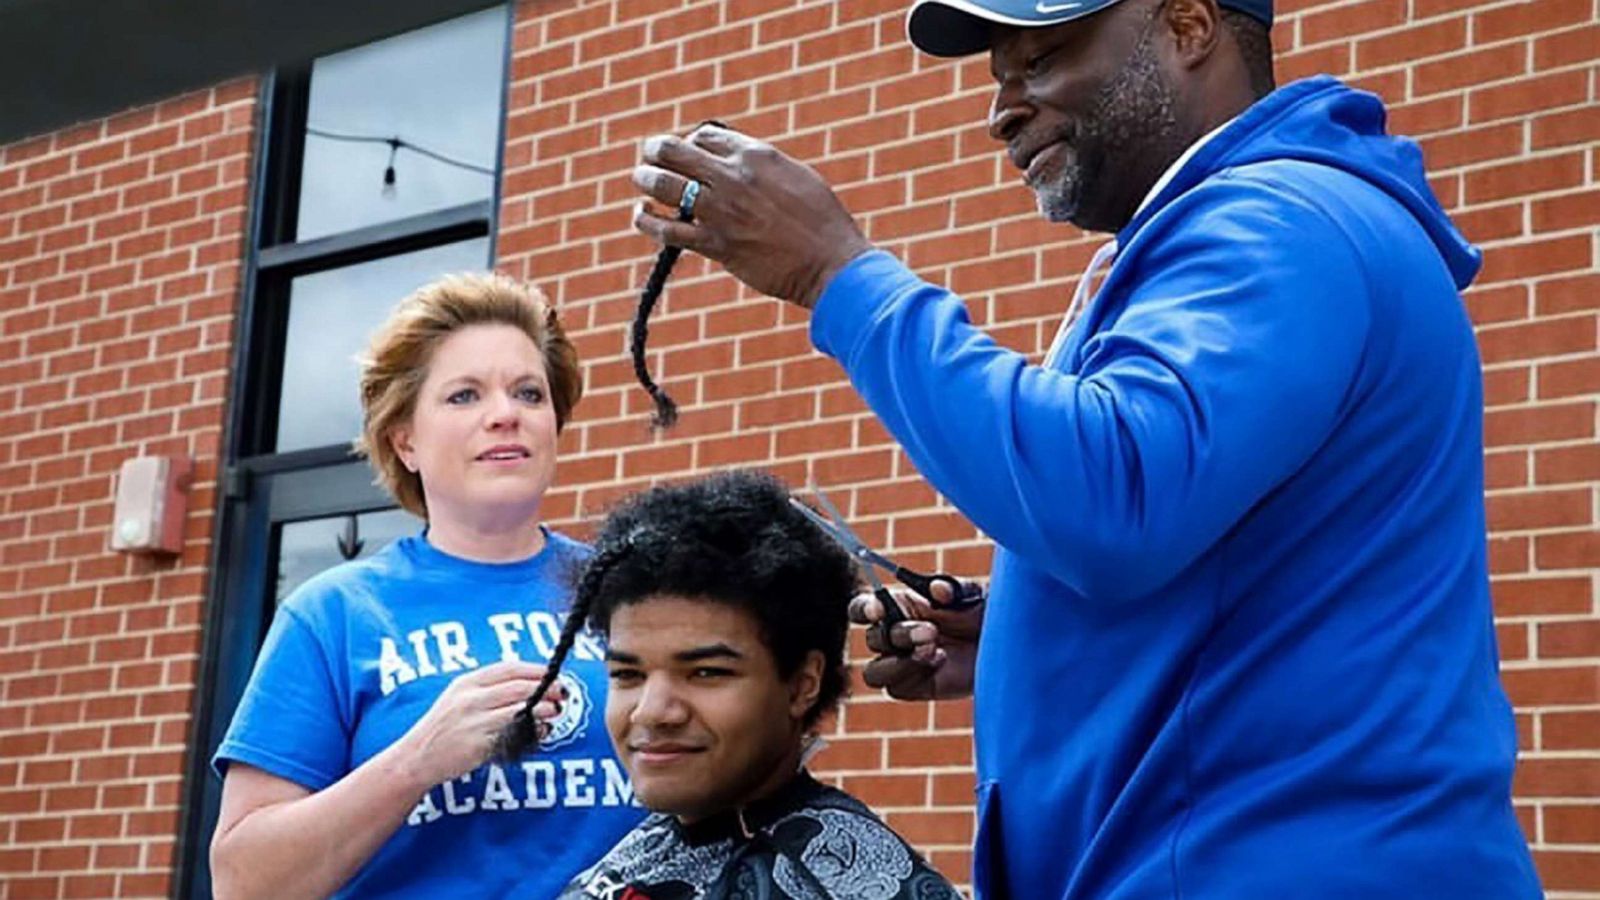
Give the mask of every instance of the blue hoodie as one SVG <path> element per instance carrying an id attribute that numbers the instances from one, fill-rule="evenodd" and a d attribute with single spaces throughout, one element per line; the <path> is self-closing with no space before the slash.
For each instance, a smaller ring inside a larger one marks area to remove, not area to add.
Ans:
<path id="1" fill-rule="evenodd" d="M 1538 897 L 1541 891 L 1509 799 L 1517 735 L 1499 682 L 1487 574 L 1482 472 L 1480 364 L 1460 295 L 1481 264 L 1430 192 L 1416 145 L 1385 135 L 1381 101 L 1324 76 L 1289 85 L 1257 103 L 1205 144 L 1117 237 L 1122 251 L 1100 291 L 1049 367 L 1035 366 L 971 326 L 963 302 L 875 250 L 838 273 L 815 306 L 814 343 L 835 358 L 924 475 L 998 545 L 977 665 L 978 833 L 973 875 L 980 895 L 1077 898 Z"/>

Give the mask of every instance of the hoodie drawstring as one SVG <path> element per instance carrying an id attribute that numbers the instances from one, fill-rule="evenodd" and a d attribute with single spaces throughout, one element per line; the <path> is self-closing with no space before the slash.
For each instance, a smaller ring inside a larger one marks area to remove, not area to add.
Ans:
<path id="1" fill-rule="evenodd" d="M 1046 367 L 1052 366 L 1065 344 L 1073 326 L 1084 311 L 1098 286 L 1099 270 L 1104 266 L 1108 270 L 1119 248 L 1117 240 L 1113 238 L 1098 248 L 1092 256 L 1084 273 L 1077 284 L 1070 304 L 1044 361 Z"/>

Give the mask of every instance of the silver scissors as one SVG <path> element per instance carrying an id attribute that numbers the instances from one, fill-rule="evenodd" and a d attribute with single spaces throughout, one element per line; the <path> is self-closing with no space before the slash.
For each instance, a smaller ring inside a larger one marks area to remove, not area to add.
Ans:
<path id="1" fill-rule="evenodd" d="M 980 586 L 963 582 L 946 573 L 926 574 L 903 566 L 871 548 L 851 529 L 843 515 L 822 490 L 812 485 L 810 490 L 827 514 L 827 519 L 794 496 L 789 501 L 809 519 L 825 531 L 860 563 L 883 609 L 883 617 L 879 624 L 886 646 L 892 646 L 887 640 L 889 628 L 907 617 L 884 585 L 876 570 L 881 568 L 937 609 L 950 610 L 968 609 L 983 601 L 983 592 Z M 951 600 L 942 600 L 935 596 L 932 585 L 943 582 L 950 591 Z"/>

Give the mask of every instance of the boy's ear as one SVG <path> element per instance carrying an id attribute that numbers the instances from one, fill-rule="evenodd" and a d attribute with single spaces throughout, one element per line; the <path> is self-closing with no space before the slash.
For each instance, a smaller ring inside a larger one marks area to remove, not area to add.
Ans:
<path id="1" fill-rule="evenodd" d="M 821 692 L 823 674 L 826 664 L 825 656 L 819 651 L 811 650 L 790 680 L 790 690 L 791 696 L 790 715 L 797 720 L 803 719 L 814 707 Z"/>

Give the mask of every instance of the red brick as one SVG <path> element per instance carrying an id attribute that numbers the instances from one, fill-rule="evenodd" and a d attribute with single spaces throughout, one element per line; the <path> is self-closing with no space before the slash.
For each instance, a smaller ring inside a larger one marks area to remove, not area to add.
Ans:
<path id="1" fill-rule="evenodd" d="M 1277 54 L 1273 60 L 1278 83 L 1286 83 L 1319 74 L 1343 75 L 1350 71 L 1350 44 L 1342 42 L 1315 48 Z"/>
<path id="2" fill-rule="evenodd" d="M 810 338 L 806 331 L 799 329 L 790 329 L 757 336 L 740 338 L 738 342 L 739 365 L 745 365 L 807 355 L 811 350 Z"/>
<path id="3" fill-rule="evenodd" d="M 1301 18 L 1299 25 L 1300 40 L 1306 45 L 1315 45 L 1341 38 L 1345 38 L 1402 24 L 1406 15 L 1406 4 L 1400 0 L 1364 0 L 1360 2 L 1339 6 L 1329 11 L 1309 14 Z"/>
<path id="4" fill-rule="evenodd" d="M 1580 711 L 1549 711 L 1540 714 L 1541 724 L 1542 749 L 1555 751 L 1566 750 L 1589 750 L 1600 749 L 1600 710 L 1584 710 Z"/>
<path id="5" fill-rule="evenodd" d="M 1549 844 L 1600 844 L 1600 805 L 1569 806 L 1563 805 L 1545 805 L 1542 811 L 1545 839 Z"/>
<path id="6" fill-rule="evenodd" d="M 908 841 L 918 844 L 946 844 L 963 845 L 971 843 L 973 831 L 973 817 L 971 812 L 928 811 L 924 812 L 893 812 L 885 817 L 887 824 Z"/>
<path id="7" fill-rule="evenodd" d="M 1587 309 L 1600 309 L 1600 274 L 1584 273 L 1540 281 L 1536 289 L 1535 309 L 1539 315 L 1550 315 Z"/>
<path id="8" fill-rule="evenodd" d="M 1431 136 L 1420 141 L 1429 170 L 1439 170 L 1518 155 L 1523 148 L 1523 127 L 1521 123 L 1508 123 L 1487 127 L 1476 127 Z"/>
<path id="9" fill-rule="evenodd" d="M 1547 232 L 1592 226 L 1600 221 L 1600 190 L 1589 190 L 1572 192 L 1533 201 L 1531 217 L 1533 230 L 1540 232 Z"/>
<path id="10" fill-rule="evenodd" d="M 1519 44 L 1509 44 L 1452 56 L 1416 65 L 1413 69 L 1413 83 L 1415 95 L 1420 97 L 1473 85 L 1514 77 L 1526 72 L 1527 58 L 1526 46 Z"/>
<path id="11" fill-rule="evenodd" d="M 690 39 L 683 44 L 682 55 L 685 63 L 689 63 L 721 58 L 749 49 L 754 43 L 754 27 L 748 24 L 727 27 Z"/>
<path id="12" fill-rule="evenodd" d="M 879 83 L 873 87 L 873 101 L 875 110 L 885 110 L 914 105 L 948 96 L 955 90 L 953 74 L 949 69 L 936 69 Z"/>
<path id="13" fill-rule="evenodd" d="M 692 455 L 692 447 L 686 443 L 673 446 L 647 449 L 629 452 L 623 456 L 623 477 L 639 477 L 688 470 Z"/>
<path id="14" fill-rule="evenodd" d="M 803 425 L 782 430 L 776 434 L 775 454 L 779 459 L 830 451 L 849 446 L 852 430 L 848 422 L 827 422 L 813 425 Z"/>
<path id="15" fill-rule="evenodd" d="M 1600 345 L 1600 337 L 1593 317 L 1582 317 L 1577 319 L 1540 320 L 1528 323 L 1492 327 L 1479 331 L 1478 342 L 1485 364 L 1596 350 Z"/>
<path id="16" fill-rule="evenodd" d="M 124 894 L 117 894 L 117 880 L 114 875 L 103 875 L 71 876 L 62 880 L 61 896 L 69 898 L 94 898 L 112 896 L 128 896 Z M 96 856 L 96 867 L 101 866 L 100 857 Z"/>
<path id="17" fill-rule="evenodd" d="M 1571 153 L 1557 156 L 1511 162 L 1474 171 L 1465 178 L 1466 198 L 1469 203 L 1484 203 L 1529 193 L 1548 191 L 1579 186 L 1584 178 L 1582 154 Z"/>
<path id="18" fill-rule="evenodd" d="M 1494 612 L 1498 615 L 1562 615 L 1566 613 L 1589 612 L 1591 605 L 1589 578 L 1518 578 L 1514 580 L 1497 580 L 1493 582 Z"/>
<path id="19" fill-rule="evenodd" d="M 997 159 L 974 160 L 922 171 L 914 176 L 912 195 L 914 200 L 921 201 L 989 186 L 995 183 Z"/>
<path id="20" fill-rule="evenodd" d="M 875 27 L 870 23 L 860 23 L 847 26 L 837 25 L 818 35 L 806 38 L 800 42 L 798 50 L 798 63 L 803 66 L 821 63 L 831 63 L 846 57 L 853 56 L 872 50 L 876 44 Z"/>
<path id="21" fill-rule="evenodd" d="M 1490 408 L 1522 403 L 1530 397 L 1532 380 L 1530 368 L 1525 365 L 1507 368 L 1498 368 L 1486 371 L 1484 375 L 1484 397 L 1486 406 Z"/>
<path id="22" fill-rule="evenodd" d="M 1475 123 L 1526 115 L 1533 112 L 1584 104 L 1588 98 L 1588 74 L 1580 71 L 1568 71 L 1475 90 L 1468 95 L 1469 119 Z"/>
<path id="23" fill-rule="evenodd" d="M 1600 25 L 1591 24 L 1542 37 L 1534 42 L 1533 51 L 1535 68 L 1540 70 L 1594 61 L 1596 41 L 1600 39 Z M 1571 11 L 1574 5 L 1572 0 L 1568 0 L 1565 4 L 1550 4 L 1554 6 L 1561 6 L 1567 11 Z M 1593 106 L 1588 108 L 1593 112 Z"/>
<path id="24" fill-rule="evenodd" d="M 1600 619 L 1581 621 L 1547 622 L 1538 625 L 1538 650 L 1540 658 L 1600 657 Z"/>
<path id="25" fill-rule="evenodd" d="M 1588 531 L 1537 536 L 1535 543 L 1535 559 L 1540 569 L 1562 569 L 1600 566 L 1600 532 Z"/>
<path id="26" fill-rule="evenodd" d="M 1523 2 L 1476 12 L 1472 15 L 1474 40 L 1481 44 L 1494 43 L 1516 37 L 1551 31 L 1566 25 L 1581 23 L 1590 17 L 1591 7 L 1587 0 L 1528 0 Z"/>
<path id="27" fill-rule="evenodd" d="M 1568 273 L 1588 266 L 1591 253 L 1588 235 L 1572 235 L 1498 247 L 1487 254 L 1480 278 L 1483 283 L 1490 284 L 1498 281 Z"/>
<path id="28" fill-rule="evenodd" d="M 771 434 L 742 434 L 699 442 L 696 446 L 695 464 L 697 468 L 708 469 L 722 468 L 735 465 L 749 465 L 770 459 L 774 442 Z"/>
<path id="29" fill-rule="evenodd" d="M 1467 22 L 1466 17 L 1457 17 L 1384 32 L 1380 35 L 1359 40 L 1356 45 L 1356 68 L 1364 70 L 1402 63 L 1410 63 L 1464 48 L 1466 44 Z"/>
<path id="30" fill-rule="evenodd" d="M 970 766 L 972 761 L 971 738 L 965 735 L 939 735 L 935 736 L 906 736 L 889 743 L 889 766 L 896 769 L 919 766 L 946 767 Z"/>
<path id="31" fill-rule="evenodd" d="M 1534 452 L 1534 478 L 1538 484 L 1556 484 L 1593 481 L 1600 481 L 1600 444 L 1586 443 L 1582 445 L 1538 450 Z"/>
<path id="32" fill-rule="evenodd" d="M 1517 706 L 1592 704 L 1600 700 L 1600 670 L 1592 666 L 1547 666 L 1537 669 L 1521 669 L 1502 671 L 1502 678 L 1508 694 Z"/>
<path id="33" fill-rule="evenodd" d="M 1509 203 L 1493 207 L 1483 207 L 1465 211 L 1458 211 L 1453 216 L 1456 225 L 1469 240 L 1478 244 L 1518 237 L 1523 234 L 1524 208 L 1521 203 Z"/>
<path id="34" fill-rule="evenodd" d="M 928 792 L 928 776 L 924 775 L 896 775 L 846 776 L 841 780 L 843 789 L 876 810 L 894 807 L 916 807 L 924 805 Z"/>
<path id="35" fill-rule="evenodd" d="M 1541 758 L 1533 757 L 1519 760 L 1515 777 L 1516 795 L 1529 797 L 1600 797 L 1600 759 Z"/>
<path id="36" fill-rule="evenodd" d="M 1600 392 L 1600 357 L 1595 357 L 1544 364 L 1538 367 L 1538 394 L 1541 399 L 1569 397 Z M 1576 322 L 1573 327 L 1582 328 Z"/>
<path id="37" fill-rule="evenodd" d="M 757 41 L 764 44 L 796 39 L 827 30 L 832 23 L 834 8 L 832 4 L 824 4 L 801 9 L 764 19 L 758 24 Z"/>
<path id="38" fill-rule="evenodd" d="M 171 894 L 171 875 L 166 872 L 151 874 L 125 874 L 119 877 L 119 896 L 128 897 L 142 896 L 147 897 L 163 897 Z"/>

